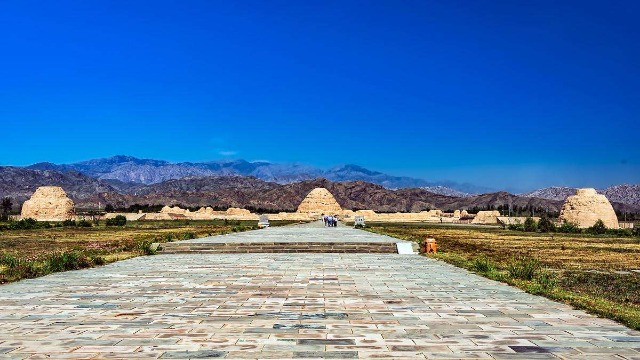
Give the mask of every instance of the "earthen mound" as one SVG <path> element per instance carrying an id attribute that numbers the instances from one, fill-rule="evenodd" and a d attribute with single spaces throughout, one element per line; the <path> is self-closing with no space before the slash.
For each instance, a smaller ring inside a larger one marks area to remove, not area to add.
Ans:
<path id="1" fill-rule="evenodd" d="M 341 212 L 342 209 L 333 196 L 326 188 L 316 188 L 311 191 L 299 205 L 297 212 L 304 213 L 332 214 Z"/>
<path id="2" fill-rule="evenodd" d="M 582 228 L 586 228 L 594 225 L 597 220 L 602 220 L 607 228 L 618 229 L 619 227 L 618 220 L 612 205 L 604 195 L 598 194 L 596 190 L 592 188 L 587 188 L 583 189 L 578 189 L 575 195 L 568 197 L 562 207 L 559 219 L 566 222 L 575 223 Z"/>
<path id="3" fill-rule="evenodd" d="M 498 222 L 498 217 L 501 216 L 499 211 L 479 211 L 474 218 L 471 223 L 474 224 L 497 224 Z"/>
<path id="4" fill-rule="evenodd" d="M 160 213 L 173 214 L 186 214 L 191 212 L 187 209 L 183 209 L 177 206 L 172 207 L 168 206 L 164 206 L 160 211 Z"/>
<path id="5" fill-rule="evenodd" d="M 246 209 L 238 208 L 231 207 L 226 210 L 226 213 L 230 215 L 248 215 L 252 213 L 250 211 Z"/>
<path id="6" fill-rule="evenodd" d="M 42 186 L 36 190 L 29 200 L 25 201 L 22 207 L 21 215 L 23 219 L 30 218 L 40 221 L 64 221 L 75 217 L 74 202 L 70 199 L 62 188 L 57 186 Z"/>

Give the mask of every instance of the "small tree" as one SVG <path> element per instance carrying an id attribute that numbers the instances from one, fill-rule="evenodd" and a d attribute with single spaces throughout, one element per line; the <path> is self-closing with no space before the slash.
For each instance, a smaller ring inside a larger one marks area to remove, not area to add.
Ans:
<path id="1" fill-rule="evenodd" d="M 594 225 L 587 229 L 587 232 L 591 234 L 601 235 L 606 233 L 607 229 L 606 225 L 604 223 L 601 219 L 598 219 L 595 223 Z"/>
<path id="2" fill-rule="evenodd" d="M 579 233 L 582 231 L 581 230 L 577 223 L 569 222 L 565 220 L 562 224 L 557 230 L 558 231 L 562 233 Z"/>
<path id="3" fill-rule="evenodd" d="M 529 217 L 525 220 L 524 225 L 524 231 L 529 232 L 533 232 L 537 231 L 538 224 L 537 223 L 533 218 Z"/>
<path id="4" fill-rule="evenodd" d="M 125 216 L 121 215 L 117 215 L 116 217 L 109 219 L 106 220 L 106 225 L 109 226 L 125 226 L 127 221 Z"/>
<path id="5" fill-rule="evenodd" d="M 2 207 L 2 220 L 7 220 L 13 204 L 12 203 L 11 199 L 7 197 L 3 197 L 2 201 L 0 206 Z"/>
<path id="6" fill-rule="evenodd" d="M 538 223 L 538 229 L 542 232 L 554 232 L 556 231 L 556 227 L 554 223 L 547 217 L 546 216 L 541 218 L 541 219 Z"/>

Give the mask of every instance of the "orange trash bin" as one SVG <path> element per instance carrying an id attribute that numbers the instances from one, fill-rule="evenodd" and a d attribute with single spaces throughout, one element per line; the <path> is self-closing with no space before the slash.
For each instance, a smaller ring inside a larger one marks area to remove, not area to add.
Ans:
<path id="1" fill-rule="evenodd" d="M 426 238 L 424 244 L 424 252 L 427 253 L 436 253 L 437 249 L 437 244 L 435 239 L 433 238 Z"/>

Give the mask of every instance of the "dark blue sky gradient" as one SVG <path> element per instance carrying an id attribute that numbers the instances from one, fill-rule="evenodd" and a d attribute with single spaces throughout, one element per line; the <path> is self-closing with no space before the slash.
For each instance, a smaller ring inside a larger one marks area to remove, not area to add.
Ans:
<path id="1" fill-rule="evenodd" d="M 640 2 L 563 2 L 390 1 L 386 2 L 308 1 L 6 1 L 0 13 L 0 123 L 10 143 L 0 155 L 1 165 L 24 165 L 41 161 L 62 163 L 120 154 L 174 161 L 198 161 L 228 158 L 282 162 L 296 161 L 326 167 L 344 163 L 356 163 L 374 170 L 435 180 L 448 179 L 495 187 L 526 189 L 551 185 L 594 186 L 640 182 L 640 37 Z"/>

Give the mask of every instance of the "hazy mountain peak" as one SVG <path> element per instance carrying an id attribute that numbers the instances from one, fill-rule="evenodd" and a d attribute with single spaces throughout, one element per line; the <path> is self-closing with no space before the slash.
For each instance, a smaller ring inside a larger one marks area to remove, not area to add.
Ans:
<path id="1" fill-rule="evenodd" d="M 599 193 L 603 194 L 611 201 L 630 204 L 640 205 L 640 185 L 620 184 L 602 190 L 598 190 Z M 551 186 L 548 187 L 521 194 L 519 195 L 526 197 L 533 197 L 552 200 L 563 200 L 570 196 L 575 195 L 577 188 L 562 186 Z"/>
<path id="2" fill-rule="evenodd" d="M 355 172 L 360 173 L 371 176 L 382 175 L 384 175 L 382 173 L 375 171 L 370 170 L 358 165 L 352 164 L 347 164 L 343 165 L 340 165 L 331 169 L 331 170 L 335 171 L 350 172 Z"/>
<path id="3" fill-rule="evenodd" d="M 106 158 L 95 159 L 69 164 L 40 163 L 29 166 L 28 169 L 41 169 L 56 170 L 64 172 L 72 170 L 97 179 L 146 184 L 153 184 L 172 179 L 180 179 L 190 176 L 202 177 L 213 176 L 228 176 L 232 175 L 253 176 L 262 180 L 284 184 L 314 179 L 322 177 L 332 181 L 347 181 L 360 180 L 381 185 L 390 189 L 431 187 L 430 191 L 445 195 L 464 196 L 473 193 L 479 193 L 478 188 L 468 184 L 460 185 L 454 182 L 429 182 L 425 180 L 402 176 L 394 176 L 371 170 L 355 164 L 348 164 L 337 166 L 327 170 L 323 170 L 314 166 L 297 163 L 273 163 L 262 161 L 251 162 L 241 159 L 227 159 L 202 162 L 186 162 L 172 163 L 164 160 L 142 159 L 125 155 L 117 155 Z"/>

